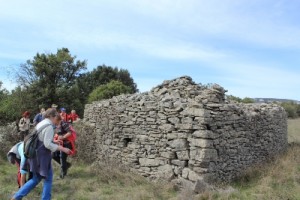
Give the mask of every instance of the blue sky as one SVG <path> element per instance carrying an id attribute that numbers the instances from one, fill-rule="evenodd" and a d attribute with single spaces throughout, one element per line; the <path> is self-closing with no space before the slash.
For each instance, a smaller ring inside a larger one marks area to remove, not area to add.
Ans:
<path id="1" fill-rule="evenodd" d="M 88 60 L 88 71 L 101 64 L 128 69 L 141 92 L 147 91 L 166 80 L 185 75 L 191 76 L 195 82 L 204 84 L 211 83 L 216 83 L 228 90 L 227 94 L 243 97 L 254 97 L 285 98 L 289 99 L 300 100 L 300 1 L 296 0 L 170 0 L 88 0 L 84 1 L 74 0 L 53 0 L 49 1 L 29 0 L 25 1 L 17 0 L 6 1 L 0 0 L 0 78 L 6 89 L 12 89 L 17 85 L 14 81 L 14 74 L 18 69 L 19 65 L 34 57 L 38 53 L 56 53 L 57 49 L 67 47 L 72 55 L 76 55 L 79 60 Z"/>

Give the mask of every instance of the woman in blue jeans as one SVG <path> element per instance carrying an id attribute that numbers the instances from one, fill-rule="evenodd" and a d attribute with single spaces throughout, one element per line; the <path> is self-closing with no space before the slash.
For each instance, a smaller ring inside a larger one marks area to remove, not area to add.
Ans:
<path id="1" fill-rule="evenodd" d="M 60 146 L 54 143 L 53 139 L 55 126 L 59 124 L 61 120 L 59 113 L 54 109 L 48 109 L 44 114 L 45 119 L 39 123 L 36 127 L 37 131 L 41 130 L 38 136 L 39 140 L 38 141 L 38 145 L 37 154 L 35 158 L 29 159 L 30 167 L 30 171 L 33 172 L 33 178 L 31 179 L 14 194 L 12 200 L 21 200 L 25 196 L 44 178 L 43 190 L 42 195 L 42 200 L 51 200 L 51 194 L 53 177 L 52 162 L 51 164 L 52 157 L 51 152 L 60 151 L 70 155 L 70 149 Z"/>

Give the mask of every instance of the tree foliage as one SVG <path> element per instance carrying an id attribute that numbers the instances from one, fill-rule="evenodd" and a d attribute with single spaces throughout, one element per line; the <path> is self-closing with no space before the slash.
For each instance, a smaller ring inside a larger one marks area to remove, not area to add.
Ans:
<path id="1" fill-rule="evenodd" d="M 127 69 L 119 69 L 116 67 L 112 68 L 114 67 L 103 65 L 102 65 L 89 72 L 79 75 L 81 76 L 77 79 L 76 84 L 73 85 L 72 90 L 79 94 L 77 100 L 81 102 L 82 106 L 89 102 L 88 101 L 87 97 L 91 94 L 90 93 L 98 87 L 106 84 L 113 80 L 118 81 L 129 87 L 130 89 L 129 93 L 133 93 L 138 92 L 137 86 L 130 74 Z"/>
<path id="2" fill-rule="evenodd" d="M 96 88 L 101 85 L 107 84 L 108 83 L 112 80 L 120 81 L 121 82 L 125 85 L 130 87 L 132 92 L 133 93 L 138 92 L 137 86 L 134 82 L 134 81 L 130 75 L 130 73 L 125 69 L 119 69 L 116 67 L 114 68 L 110 66 L 102 65 L 96 68 L 90 72 L 88 72 L 79 77 L 78 81 L 78 85 L 81 89 L 82 87 L 82 92 L 84 92 L 88 94 L 90 93 Z"/>
<path id="3" fill-rule="evenodd" d="M 27 89 L 33 97 L 37 97 L 34 101 L 35 105 L 45 104 L 46 105 L 50 105 L 58 102 L 63 105 L 70 103 L 64 99 L 68 92 L 68 89 L 74 84 L 79 75 L 81 71 L 86 69 L 86 61 L 75 61 L 76 56 L 72 56 L 67 48 L 61 48 L 63 49 L 58 49 L 56 54 L 49 53 L 49 54 L 42 53 L 42 54 L 37 53 L 33 60 L 29 60 L 24 64 L 21 65 L 20 73 L 18 75 L 18 80 L 21 86 Z"/>
<path id="4" fill-rule="evenodd" d="M 86 61 L 76 61 L 76 56 L 72 56 L 67 48 L 57 49 L 56 54 L 48 53 L 37 53 L 32 60 L 28 60 L 25 64 L 20 64 L 20 73 L 17 75 L 19 84 L 22 88 L 22 91 L 27 91 L 30 101 L 26 103 L 27 109 L 37 112 L 40 107 L 50 107 L 51 104 L 55 103 L 62 107 L 65 107 L 69 109 L 77 109 L 77 107 L 73 107 L 78 94 L 74 94 L 72 88 L 82 71 L 86 69 Z M 75 105 L 82 109 L 83 105 L 76 103 Z"/>
<path id="5" fill-rule="evenodd" d="M 111 91 L 104 90 L 100 93 L 104 96 L 100 98 L 108 98 L 123 93 L 131 93 L 138 92 L 137 87 L 129 73 L 128 70 L 102 65 L 89 72 L 83 73 L 87 68 L 87 61 L 76 60 L 76 56 L 71 55 L 67 48 L 57 49 L 56 54 L 50 53 L 37 53 L 32 60 L 27 60 L 26 63 L 20 64 L 20 69 L 16 75 L 19 86 L 10 93 L 2 87 L 2 83 L 0 80 L 0 122 L 10 122 L 20 117 L 23 112 L 27 110 L 33 113 L 32 117 L 38 112 L 41 107 L 49 107 L 54 103 L 61 107 L 65 107 L 69 113 L 72 108 L 82 117 L 85 104 L 88 103 L 88 98 L 91 92 L 100 86 L 106 85 Z M 117 82 L 110 82 L 113 80 Z"/>
<path id="6" fill-rule="evenodd" d="M 231 95 L 227 95 L 226 97 L 228 101 L 231 101 L 241 103 L 253 103 L 255 102 L 252 98 L 246 97 L 242 99 L 242 98 Z"/>
<path id="7" fill-rule="evenodd" d="M 131 88 L 128 86 L 119 81 L 113 80 L 108 83 L 103 85 L 101 85 L 93 90 L 90 94 L 88 100 L 89 103 L 93 102 L 91 101 L 96 101 L 104 99 L 108 99 L 121 94 L 127 94 L 132 92 L 132 88 Z"/>
<path id="8" fill-rule="evenodd" d="M 23 112 L 27 109 L 28 101 L 28 93 L 24 91 L 22 91 L 20 87 L 18 87 L 10 93 L 8 93 L 7 89 L 4 94 L 0 95 L 0 124 L 3 124 L 7 122 L 11 122 L 14 121 L 20 117 L 22 113 Z"/>

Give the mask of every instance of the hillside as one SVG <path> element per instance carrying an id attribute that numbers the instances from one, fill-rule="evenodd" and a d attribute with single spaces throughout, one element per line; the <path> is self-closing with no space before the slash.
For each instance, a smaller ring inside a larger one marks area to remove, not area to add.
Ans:
<path id="1" fill-rule="evenodd" d="M 265 103 L 280 102 L 280 103 L 287 102 L 294 102 L 298 104 L 300 104 L 300 101 L 296 100 L 286 99 L 270 98 L 251 98 L 257 103 Z"/>

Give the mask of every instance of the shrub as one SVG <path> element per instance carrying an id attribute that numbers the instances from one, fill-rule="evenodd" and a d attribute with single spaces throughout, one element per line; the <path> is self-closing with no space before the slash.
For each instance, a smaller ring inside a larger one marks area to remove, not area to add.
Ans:
<path id="1" fill-rule="evenodd" d="M 118 96 L 116 95 L 131 93 L 132 91 L 132 89 L 128 86 L 124 85 L 122 82 L 113 80 L 108 83 L 104 85 L 101 85 L 92 91 L 89 96 L 88 101 L 90 103 L 93 101 L 95 101 L 112 98 L 114 96 Z"/>

